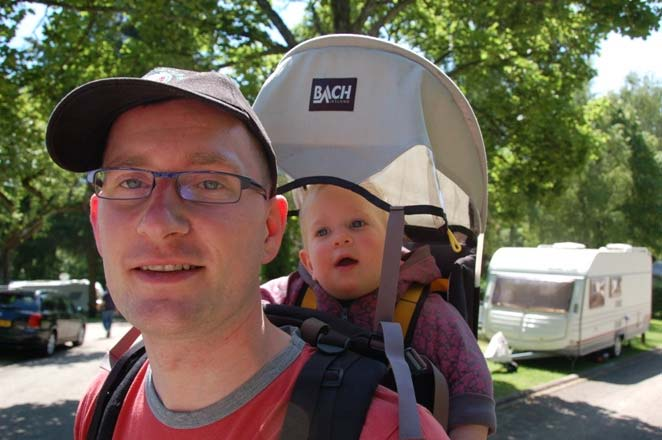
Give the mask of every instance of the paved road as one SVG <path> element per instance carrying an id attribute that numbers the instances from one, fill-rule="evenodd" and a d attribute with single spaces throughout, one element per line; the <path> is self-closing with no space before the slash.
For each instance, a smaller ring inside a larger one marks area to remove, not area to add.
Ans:
<path id="1" fill-rule="evenodd" d="M 662 439 L 662 351 L 607 364 L 588 378 L 580 378 L 498 407 L 499 432 L 488 440 L 521 439 L 565 440 L 584 439 Z M 72 438 L 73 417 L 79 399 L 98 370 L 100 361 L 105 353 L 128 328 L 127 323 L 115 322 L 113 328 L 115 337 L 107 340 L 99 323 L 89 324 L 85 343 L 80 347 L 61 349 L 51 358 L 38 358 L 0 353 L 0 440 L 26 439 L 57 440 Z"/>
<path id="2" fill-rule="evenodd" d="M 498 431 L 490 440 L 531 439 L 560 440 L 591 439 L 607 440 L 626 439 L 662 439 L 662 351 L 647 353 L 608 364 L 583 377 L 568 381 L 535 394 L 497 407 Z"/>
<path id="3" fill-rule="evenodd" d="M 73 418 L 78 401 L 99 369 L 100 362 L 104 354 L 129 327 L 125 322 L 114 322 L 113 327 L 113 338 L 107 339 L 100 323 L 88 323 L 85 343 L 81 347 L 61 348 L 51 358 L 35 358 L 29 355 L 10 354 L 5 352 L 0 352 L 0 440 L 26 439 L 57 440 L 72 438 Z"/>

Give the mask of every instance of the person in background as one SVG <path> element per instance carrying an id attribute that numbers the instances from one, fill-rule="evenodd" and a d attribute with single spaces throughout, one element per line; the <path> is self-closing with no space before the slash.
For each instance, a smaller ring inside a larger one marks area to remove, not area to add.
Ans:
<path id="1" fill-rule="evenodd" d="M 109 290 L 106 290 L 102 297 L 102 308 L 101 312 L 102 322 L 104 328 L 106 332 L 106 338 L 110 338 L 111 334 L 111 329 L 114 316 L 116 309 L 111 295 Z"/>

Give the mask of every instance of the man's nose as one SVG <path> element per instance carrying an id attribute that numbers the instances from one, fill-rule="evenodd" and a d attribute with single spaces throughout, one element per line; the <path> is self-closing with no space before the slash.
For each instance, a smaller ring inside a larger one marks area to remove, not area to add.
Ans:
<path id="1" fill-rule="evenodd" d="M 189 231 L 190 227 L 189 221 L 185 214 L 185 202 L 177 193 L 176 184 L 174 179 L 164 178 L 157 178 L 157 183 L 151 194 L 145 201 L 144 211 L 138 227 L 138 232 L 156 240 L 165 238 L 176 235 L 185 234 Z"/>

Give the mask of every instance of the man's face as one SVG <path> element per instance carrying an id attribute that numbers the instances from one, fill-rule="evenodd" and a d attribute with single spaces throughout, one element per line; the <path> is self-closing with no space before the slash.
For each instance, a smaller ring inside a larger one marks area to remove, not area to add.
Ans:
<path id="1" fill-rule="evenodd" d="M 148 198 L 139 200 L 105 200 L 93 196 L 91 202 L 91 218 L 98 249 L 102 257 L 108 285 L 119 311 L 145 334 L 172 335 L 200 334 L 242 319 L 259 304 L 259 267 L 276 255 L 284 228 L 286 203 L 282 197 L 266 200 L 256 191 L 245 188 L 238 203 L 224 205 L 204 204 L 183 200 L 177 193 L 174 179 L 157 178 L 154 190 Z M 103 167 L 131 167 L 157 171 L 223 171 L 248 176 L 267 188 L 266 174 L 258 144 L 239 120 L 215 108 L 193 100 L 176 100 L 131 109 L 119 117 L 111 128 L 103 162 Z"/>
<path id="2" fill-rule="evenodd" d="M 386 213 L 380 210 L 363 198 L 351 191 L 331 185 L 325 185 L 315 189 L 305 198 L 305 208 L 302 213 L 301 224 L 305 247 L 300 253 L 301 261 L 316 281 L 331 295 L 340 299 L 354 299 L 371 292 L 379 287 L 386 227 Z"/>

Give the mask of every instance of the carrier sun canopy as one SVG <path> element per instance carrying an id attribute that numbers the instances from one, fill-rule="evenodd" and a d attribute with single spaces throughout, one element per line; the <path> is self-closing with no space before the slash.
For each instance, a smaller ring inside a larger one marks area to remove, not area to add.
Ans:
<path id="1" fill-rule="evenodd" d="M 273 142 L 281 171 L 293 179 L 315 176 L 332 176 L 358 183 L 369 180 L 378 186 L 385 201 L 396 206 L 431 205 L 444 208 L 450 225 L 461 225 L 478 234 L 484 232 L 487 213 L 487 175 L 485 151 L 479 127 L 470 105 L 455 84 L 433 64 L 409 50 L 394 44 L 369 37 L 354 35 L 330 35 L 303 42 L 285 55 L 258 95 L 254 107 Z M 430 226 L 429 220 L 420 222 L 413 216 L 406 222 Z"/>

